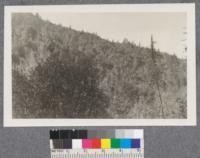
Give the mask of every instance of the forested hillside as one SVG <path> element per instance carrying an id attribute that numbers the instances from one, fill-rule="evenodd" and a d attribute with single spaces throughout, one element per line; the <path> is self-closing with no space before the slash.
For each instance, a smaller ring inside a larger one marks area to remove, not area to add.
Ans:
<path id="1" fill-rule="evenodd" d="M 18 118 L 162 118 L 187 118 L 187 96 L 186 59 L 179 59 L 176 56 L 154 50 L 154 57 L 152 57 L 152 49 L 141 47 L 126 39 L 121 43 L 103 39 L 95 34 L 82 31 L 77 31 L 71 28 L 53 24 L 51 22 L 42 20 L 39 15 L 35 15 L 27 13 L 17 13 L 12 15 L 12 73 L 13 77 L 12 81 L 13 91 L 13 117 Z"/>

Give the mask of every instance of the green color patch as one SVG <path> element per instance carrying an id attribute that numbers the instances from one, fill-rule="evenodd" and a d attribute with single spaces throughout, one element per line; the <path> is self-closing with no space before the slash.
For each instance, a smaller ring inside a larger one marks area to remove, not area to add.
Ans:
<path id="1" fill-rule="evenodd" d="M 111 139 L 111 148 L 120 148 L 120 139 Z"/>

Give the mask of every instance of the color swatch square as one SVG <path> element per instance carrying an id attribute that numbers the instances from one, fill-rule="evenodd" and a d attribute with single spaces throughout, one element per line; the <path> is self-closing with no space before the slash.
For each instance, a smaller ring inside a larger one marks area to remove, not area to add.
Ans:
<path id="1" fill-rule="evenodd" d="M 120 148 L 120 139 L 111 139 L 111 147 L 114 148 Z"/>
<path id="2" fill-rule="evenodd" d="M 123 129 L 116 129 L 115 132 L 115 138 L 125 138 L 125 130 Z"/>
<path id="3" fill-rule="evenodd" d="M 63 147 L 62 148 L 63 144 L 62 140 L 58 139 L 54 139 L 53 142 L 53 148 L 56 149 L 62 149 Z"/>
<path id="4" fill-rule="evenodd" d="M 103 149 L 107 149 L 111 148 L 111 140 L 109 139 L 101 139 L 101 148 Z"/>
<path id="5" fill-rule="evenodd" d="M 97 148 L 95 149 L 100 148 L 101 148 L 101 139 L 92 139 L 92 148 Z"/>
<path id="6" fill-rule="evenodd" d="M 66 149 L 71 149 L 72 147 L 72 139 L 64 139 L 63 142 L 63 148 Z"/>
<path id="7" fill-rule="evenodd" d="M 123 130 L 125 131 L 125 137 L 123 138 L 134 138 L 134 129 L 127 129 Z"/>
<path id="8" fill-rule="evenodd" d="M 72 142 L 72 149 L 81 149 L 82 147 L 82 139 L 73 139 Z"/>
<path id="9" fill-rule="evenodd" d="M 92 140 L 90 139 L 83 139 L 82 142 L 82 146 L 84 149 L 88 149 L 92 148 Z"/>
<path id="10" fill-rule="evenodd" d="M 131 148 L 131 139 L 121 139 L 120 142 L 120 147 L 123 148 Z"/>
<path id="11" fill-rule="evenodd" d="M 140 148 L 141 147 L 140 140 L 141 139 L 132 139 L 132 143 L 131 144 L 132 148 Z"/>
<path id="12" fill-rule="evenodd" d="M 139 139 L 143 139 L 144 135 L 144 133 L 143 129 L 134 129 L 134 138 Z"/>

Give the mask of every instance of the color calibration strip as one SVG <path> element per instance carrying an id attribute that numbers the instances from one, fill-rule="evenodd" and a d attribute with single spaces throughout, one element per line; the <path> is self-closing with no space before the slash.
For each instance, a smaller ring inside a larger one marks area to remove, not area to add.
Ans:
<path id="1" fill-rule="evenodd" d="M 50 138 L 51 158 L 58 158 L 62 157 L 63 158 L 67 157 L 72 158 L 88 158 L 92 157 L 97 158 L 123 158 L 143 158 L 144 154 L 144 147 L 143 130 L 137 129 L 118 129 L 114 130 L 59 130 L 50 130 Z"/>

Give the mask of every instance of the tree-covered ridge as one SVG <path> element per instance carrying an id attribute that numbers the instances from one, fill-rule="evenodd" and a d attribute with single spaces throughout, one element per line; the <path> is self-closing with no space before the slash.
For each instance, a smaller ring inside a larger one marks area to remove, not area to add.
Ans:
<path id="1" fill-rule="evenodd" d="M 13 116 L 19 118 L 30 117 L 34 118 L 45 117 L 50 118 L 52 117 L 61 118 L 155 118 L 165 117 L 166 118 L 186 118 L 187 96 L 186 91 L 187 87 L 186 70 L 186 60 L 177 58 L 175 55 L 170 55 L 155 50 L 155 61 L 153 61 L 151 49 L 138 46 L 131 42 L 125 40 L 121 43 L 103 39 L 95 34 L 74 30 L 74 29 L 53 24 L 48 21 L 44 21 L 37 15 L 26 13 L 17 13 L 12 15 L 12 36 L 13 100 Z M 163 110 L 160 105 L 161 105 L 156 85 L 158 84 L 163 104 Z M 164 117 L 161 113 L 162 109 L 164 112 Z"/>

